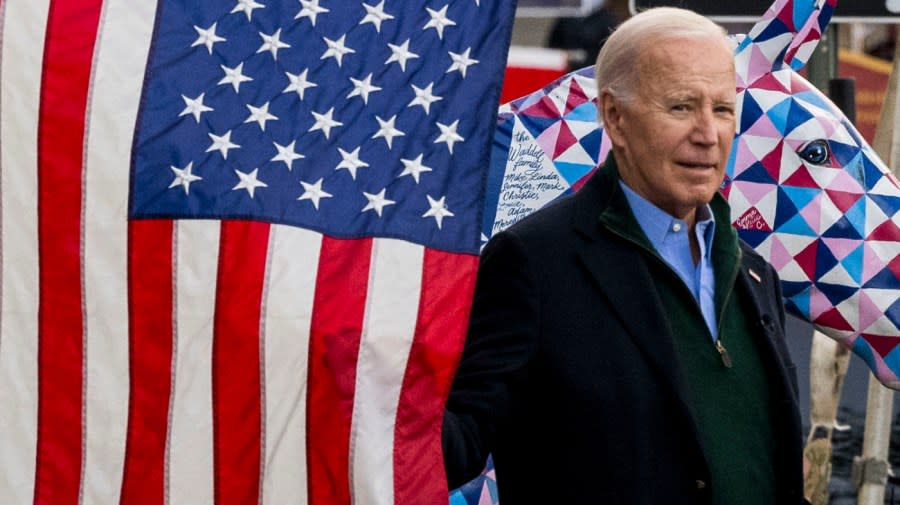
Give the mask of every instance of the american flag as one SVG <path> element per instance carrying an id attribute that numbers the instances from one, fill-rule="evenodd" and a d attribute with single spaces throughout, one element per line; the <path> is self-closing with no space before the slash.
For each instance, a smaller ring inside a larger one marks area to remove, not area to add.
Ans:
<path id="1" fill-rule="evenodd" d="M 367 504 L 447 503 L 439 436 L 443 404 L 464 336 L 480 241 L 485 172 L 515 2 L 504 0 L 159 0 L 1 0 L 0 5 L 0 439 L 0 504 Z"/>

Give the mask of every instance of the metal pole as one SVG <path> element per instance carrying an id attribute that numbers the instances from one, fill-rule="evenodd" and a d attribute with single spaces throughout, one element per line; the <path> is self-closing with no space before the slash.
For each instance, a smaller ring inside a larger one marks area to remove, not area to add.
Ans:
<path id="1" fill-rule="evenodd" d="M 854 460 L 854 481 L 860 484 L 858 499 L 858 505 L 880 505 L 884 503 L 885 487 L 889 465 L 887 459 L 890 442 L 892 409 L 894 396 L 894 392 L 886 388 L 870 374 L 868 390 L 867 408 L 862 457 Z M 900 41 L 899 39 L 894 54 L 894 61 L 873 145 L 874 149 L 896 175 L 900 170 L 900 129 L 896 128 L 897 121 L 900 120 L 898 77 L 900 77 Z"/>

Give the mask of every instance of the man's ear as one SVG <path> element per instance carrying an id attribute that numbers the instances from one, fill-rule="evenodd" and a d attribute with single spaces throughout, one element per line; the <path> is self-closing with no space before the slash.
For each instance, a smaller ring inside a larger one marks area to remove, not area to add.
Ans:
<path id="1" fill-rule="evenodd" d="M 611 93 L 607 90 L 602 90 L 598 97 L 598 114 L 599 118 L 602 122 L 604 129 L 612 142 L 614 146 L 621 146 L 624 137 L 622 129 L 622 114 L 621 103 L 617 102 Z"/>

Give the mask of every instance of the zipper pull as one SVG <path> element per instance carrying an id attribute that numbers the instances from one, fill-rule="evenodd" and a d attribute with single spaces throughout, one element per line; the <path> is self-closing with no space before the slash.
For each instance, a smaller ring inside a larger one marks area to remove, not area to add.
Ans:
<path id="1" fill-rule="evenodd" d="M 721 342 L 721 339 L 717 339 L 715 342 L 715 346 L 721 357 L 723 365 L 727 368 L 732 368 L 732 362 L 725 347 Z"/>

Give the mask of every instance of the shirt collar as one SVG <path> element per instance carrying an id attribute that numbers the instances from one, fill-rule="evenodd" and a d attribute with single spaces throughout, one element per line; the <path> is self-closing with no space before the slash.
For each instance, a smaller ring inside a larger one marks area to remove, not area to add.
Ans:
<path id="1" fill-rule="evenodd" d="M 635 217 L 642 230 L 653 245 L 658 248 L 664 241 L 670 232 L 686 229 L 686 221 L 675 218 L 652 203 L 637 193 L 619 179 L 619 184 L 623 191 Z M 709 251 L 714 233 L 715 225 L 714 216 L 708 204 L 697 209 L 696 222 L 696 231 L 698 238 L 702 238 L 704 245 L 703 249 L 705 253 Z"/>

